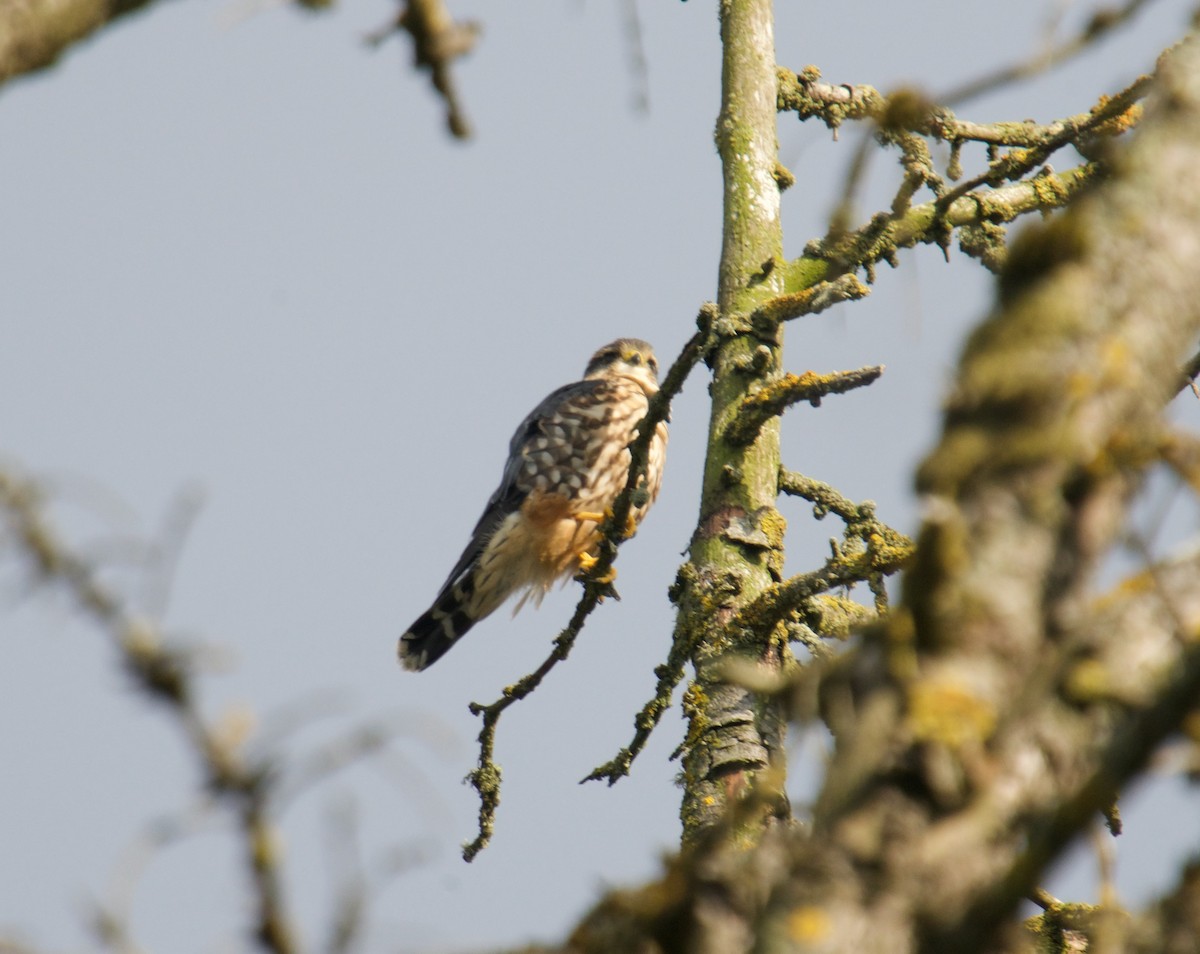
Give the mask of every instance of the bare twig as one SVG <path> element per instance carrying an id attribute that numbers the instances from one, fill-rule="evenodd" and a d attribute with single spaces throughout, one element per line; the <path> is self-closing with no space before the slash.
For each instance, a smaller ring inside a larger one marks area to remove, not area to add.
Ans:
<path id="1" fill-rule="evenodd" d="M 622 0 L 622 15 L 628 62 L 634 85 L 634 106 L 641 113 L 649 113 L 649 72 L 643 39 L 643 30 L 638 12 L 636 0 Z"/>
<path id="2" fill-rule="evenodd" d="M 781 295 L 760 304 L 749 316 L 751 327 L 759 331 L 770 330 L 782 322 L 810 314 L 818 314 L 843 301 L 859 300 L 869 294 L 870 290 L 853 274 L 846 274 L 829 281 L 823 281 L 801 291 Z"/>
<path id="3" fill-rule="evenodd" d="M 628 745 L 621 748 L 614 758 L 593 769 L 581 782 L 605 780 L 610 786 L 629 774 L 632 763 L 643 750 L 662 716 L 670 707 L 674 691 L 682 680 L 691 650 L 690 639 L 685 627 L 681 626 L 677 622 L 667 660 L 655 668 L 657 682 L 654 696 L 639 711 L 634 719 L 635 732 Z M 685 564 L 680 573 L 686 572 L 689 567 Z"/>
<path id="4" fill-rule="evenodd" d="M 1080 33 L 1029 58 L 999 69 L 943 93 L 938 99 L 947 104 L 963 102 L 1020 80 L 1031 78 L 1055 67 L 1086 50 L 1137 14 L 1149 0 L 1127 0 L 1124 6 L 1116 8 L 1106 7 L 1097 8 Z"/>

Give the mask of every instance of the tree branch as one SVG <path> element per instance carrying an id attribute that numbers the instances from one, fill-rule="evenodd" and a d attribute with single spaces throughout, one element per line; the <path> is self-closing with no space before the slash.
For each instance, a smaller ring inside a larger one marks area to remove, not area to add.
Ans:
<path id="1" fill-rule="evenodd" d="M 808 401 L 815 407 L 819 406 L 822 398 L 830 394 L 838 394 L 869 385 L 880 377 L 885 367 L 881 365 L 823 375 L 810 371 L 801 375 L 787 374 L 765 386 L 759 391 L 744 400 L 725 430 L 725 439 L 736 447 L 752 444 L 766 422 L 781 415 L 786 408 L 802 401 Z"/>

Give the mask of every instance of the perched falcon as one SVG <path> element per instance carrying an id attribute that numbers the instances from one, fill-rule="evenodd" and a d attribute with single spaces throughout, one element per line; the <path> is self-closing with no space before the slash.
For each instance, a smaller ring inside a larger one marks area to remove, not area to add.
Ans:
<path id="1" fill-rule="evenodd" d="M 599 545 L 598 524 L 626 483 L 631 458 L 628 448 L 657 388 L 657 361 L 649 344 L 639 339 L 621 338 L 598 350 L 588 363 L 583 379 L 553 391 L 524 419 L 513 436 L 500 484 L 489 500 L 467 546 L 431 606 L 399 640 L 399 659 L 406 669 L 423 670 L 435 662 L 476 623 L 497 609 L 510 595 L 525 590 L 514 613 L 531 597 L 538 603 L 555 581 L 571 576 L 594 559 Z M 648 498 L 630 514 L 639 523 L 659 493 L 667 443 L 667 425 L 659 423 L 650 447 L 644 487 Z"/>

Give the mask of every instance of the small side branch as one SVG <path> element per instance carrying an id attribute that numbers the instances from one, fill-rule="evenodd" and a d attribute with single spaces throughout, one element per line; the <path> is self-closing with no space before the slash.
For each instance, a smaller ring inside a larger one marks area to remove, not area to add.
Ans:
<path id="1" fill-rule="evenodd" d="M 621 749 L 614 758 L 592 770 L 581 782 L 604 780 L 612 787 L 620 778 L 630 775 L 631 764 L 644 748 L 662 716 L 670 707 L 673 693 L 683 678 L 686 664 L 691 654 L 691 642 L 684 627 L 677 623 L 667 661 L 655 668 L 657 683 L 654 697 L 646 703 L 634 718 L 635 733 L 629 744 Z"/>
<path id="2" fill-rule="evenodd" d="M 584 590 L 570 621 L 555 639 L 552 651 L 536 670 L 504 689 L 500 697 L 490 704 L 470 703 L 470 712 L 482 718 L 483 724 L 478 739 L 480 749 L 477 767 L 465 778 L 480 796 L 477 836 L 463 848 L 463 859 L 469 863 L 488 845 L 494 832 L 495 819 L 500 800 L 501 771 L 494 759 L 496 727 L 504 710 L 534 691 L 555 665 L 567 658 L 588 617 L 604 598 L 615 593 L 611 585 L 611 571 L 619 545 L 624 538 L 629 515 L 646 473 L 650 443 L 658 424 L 668 418 L 671 400 L 680 392 L 687 377 L 698 362 L 706 357 L 713 344 L 713 328 L 716 318 L 716 306 L 705 304 L 697 319 L 697 331 L 688 341 L 666 375 L 658 393 L 650 400 L 647 415 L 638 426 L 638 435 L 630 445 L 631 463 L 625 486 L 614 502 L 611 514 L 600 527 L 601 539 L 597 560 L 585 576 L 580 577 Z"/>
<path id="3" fill-rule="evenodd" d="M 830 269 L 864 268 L 868 282 L 873 281 L 875 265 L 881 261 L 894 262 L 900 249 L 923 244 L 944 244 L 947 230 L 972 226 L 1001 225 L 1033 211 L 1048 211 L 1066 206 L 1098 173 L 1095 165 L 1087 164 L 1061 173 L 1045 170 L 1034 178 L 995 188 L 960 194 L 957 188 L 945 198 L 910 207 L 900 218 L 881 213 L 856 231 L 831 235 L 808 243 L 803 257 L 788 262 L 784 267 L 785 282 L 790 286 L 793 274 L 797 281 L 811 281 L 815 270 L 819 278 Z"/>
<path id="4" fill-rule="evenodd" d="M 811 118 L 819 118 L 835 133 L 845 120 L 876 119 L 883 115 L 888 99 L 871 85 L 836 85 L 820 82 L 821 73 L 818 67 L 809 64 L 798 73 L 785 68 L 777 68 L 777 110 L 781 112 L 795 112 L 802 121 Z"/>
<path id="5" fill-rule="evenodd" d="M 743 403 L 725 430 L 725 439 L 736 446 L 744 446 L 754 442 L 764 423 L 781 414 L 787 407 L 802 401 L 808 401 L 814 406 L 819 406 L 821 399 L 828 394 L 842 393 L 871 384 L 881 376 L 885 367 L 881 365 L 823 375 L 810 371 L 800 375 L 788 374 L 766 386 Z"/>
<path id="6" fill-rule="evenodd" d="M 781 493 L 806 499 L 813 503 L 814 515 L 818 520 L 832 512 L 848 523 L 861 521 L 864 517 L 865 506 L 854 503 L 828 484 L 781 467 L 779 478 L 779 489 Z"/>
<path id="7" fill-rule="evenodd" d="M 823 281 L 799 291 L 787 293 L 765 301 L 750 314 L 751 327 L 760 333 L 773 331 L 782 322 L 810 314 L 818 314 L 843 301 L 859 300 L 869 295 L 870 291 L 855 275 L 847 273 L 829 281 Z"/>
<path id="8" fill-rule="evenodd" d="M 903 567 L 914 551 L 912 541 L 905 536 L 879 523 L 877 531 L 864 549 L 850 552 L 837 552 L 818 570 L 799 574 L 769 588 L 738 614 L 731 625 L 766 633 L 775 625 L 784 621 L 807 600 L 830 590 L 890 575 Z"/>

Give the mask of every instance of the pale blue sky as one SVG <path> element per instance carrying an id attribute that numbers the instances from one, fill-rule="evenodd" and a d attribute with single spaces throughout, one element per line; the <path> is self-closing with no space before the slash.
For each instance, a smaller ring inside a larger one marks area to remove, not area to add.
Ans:
<path id="1" fill-rule="evenodd" d="M 61 490 L 56 512 L 76 542 L 128 558 L 128 539 L 156 536 L 181 494 L 203 497 L 170 590 L 169 629 L 226 650 L 203 692 L 208 712 L 247 704 L 262 716 L 293 702 L 316 714 L 334 693 L 341 707 L 288 742 L 298 755 L 363 719 L 398 719 L 397 760 L 357 767 L 286 815 L 289 886 L 310 944 L 329 915 L 328 855 L 319 822 L 331 805 L 356 799 L 368 866 L 396 844 L 419 847 L 423 860 L 377 896 L 367 951 L 439 951 L 560 936 L 604 886 L 646 879 L 678 837 L 672 751 L 683 726 L 672 710 L 630 777 L 612 789 L 575 783 L 625 743 L 667 648 L 672 615 L 665 595 L 695 522 L 706 419 L 704 379 L 697 372 L 675 406 L 663 497 L 619 562 L 621 600 L 593 615 L 570 661 L 501 721 L 497 755 L 506 775 L 495 843 L 468 867 L 457 846 L 473 835 L 477 800 L 459 781 L 474 764 L 477 722 L 466 710 L 540 662 L 578 595 L 572 586 L 514 620 L 498 612 L 428 673 L 403 673 L 394 661 L 395 639 L 435 594 L 499 476 L 511 429 L 547 391 L 578 376 L 594 348 L 621 334 L 650 339 L 667 363 L 691 331 L 698 304 L 715 294 L 721 183 L 712 137 L 720 72 L 714 3 L 641 3 L 652 110 L 635 113 L 620 14 L 608 2 L 453 3 L 455 14 L 485 21 L 481 45 L 455 72 L 478 137 L 466 146 L 446 137 L 439 105 L 400 42 L 370 52 L 358 40 L 394 12 L 384 0 L 356 0 L 323 17 L 270 7 L 230 28 L 238 0 L 162 3 L 70 53 L 59 69 L 0 92 L 0 455 Z M 103 639 L 56 598 L 21 598 L 20 576 L 5 563 L 0 679 L 0 929 L 47 947 L 80 950 L 83 900 L 108 895 L 114 871 L 145 822 L 189 807 L 196 773 L 173 728 L 128 687 Z M 788 329 L 788 368 L 828 370 L 886 363 L 887 374 L 872 388 L 788 413 L 785 462 L 879 506 L 881 517 L 910 530 L 918 519 L 909 474 L 938 432 L 937 405 L 964 332 L 986 311 L 991 278 L 974 263 L 927 249 L 903 255 L 903 270 L 882 269 L 871 298 Z M 779 2 L 779 62 L 795 68 L 816 62 L 830 81 L 946 88 L 1035 49 L 1050 4 Z M 206 832 L 155 856 L 138 883 L 132 927 L 149 951 L 210 952 L 242 948 L 243 876 L 227 835 Z M 1160 0 L 1128 35 L 1050 77 L 964 107 L 970 119 L 1051 118 L 1087 109 L 1093 93 L 1120 89 L 1183 31 L 1189 4 Z M 856 137 L 782 118 L 781 153 L 799 180 L 783 201 L 789 254 L 821 232 Z M 1172 783 L 1125 811 L 1129 836 L 1118 844 L 1120 886 L 1135 901 L 1171 875 L 1156 859 L 1178 845 L 1195 845 L 1200 822 Z M 785 500 L 793 570 L 819 560 L 838 527 Z M 895 160 L 877 156 L 867 213 L 886 203 Z M 1087 856 L 1053 888 L 1078 897 L 1092 891 Z M 132 567 L 119 577 L 135 594 L 146 576 Z"/>

